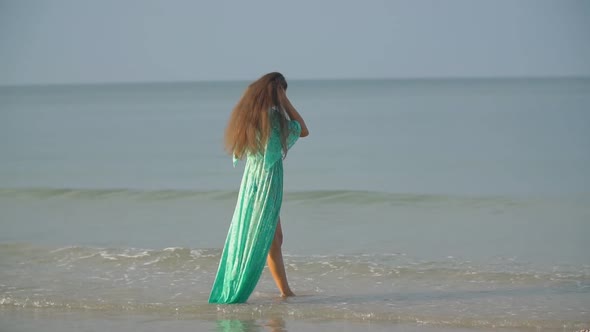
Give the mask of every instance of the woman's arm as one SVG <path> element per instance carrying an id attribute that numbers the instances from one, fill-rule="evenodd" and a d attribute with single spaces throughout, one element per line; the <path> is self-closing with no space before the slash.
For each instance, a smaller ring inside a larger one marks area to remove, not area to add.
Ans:
<path id="1" fill-rule="evenodd" d="M 301 128 L 301 132 L 300 137 L 305 137 L 309 135 L 309 131 L 305 123 L 305 122 L 301 116 L 293 106 L 289 100 L 286 95 L 286 91 L 279 86 L 279 97 L 281 105 L 283 106 L 288 115 L 291 120 L 296 120 L 300 124 Z"/>

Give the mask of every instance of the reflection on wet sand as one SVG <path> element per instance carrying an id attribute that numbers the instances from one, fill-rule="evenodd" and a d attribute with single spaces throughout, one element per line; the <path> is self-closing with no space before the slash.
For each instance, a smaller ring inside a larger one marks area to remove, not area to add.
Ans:
<path id="1" fill-rule="evenodd" d="M 224 319 L 217 321 L 217 332 L 261 332 L 265 331 L 272 332 L 287 332 L 285 320 L 280 317 L 271 317 L 271 318 L 264 320 L 259 321 L 255 320 Z"/>

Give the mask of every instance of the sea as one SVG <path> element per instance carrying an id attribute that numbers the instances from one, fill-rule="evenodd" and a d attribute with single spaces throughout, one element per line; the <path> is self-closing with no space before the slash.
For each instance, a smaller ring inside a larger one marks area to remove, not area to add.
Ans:
<path id="1" fill-rule="evenodd" d="M 288 279 L 297 297 L 282 299 L 267 269 L 247 304 L 215 305 L 207 301 L 236 201 L 244 164 L 234 165 L 223 149 L 223 133 L 228 117 L 249 82 L 237 81 L 0 86 L 0 331 L 385 331 L 577 331 L 590 328 L 590 78 L 496 78 L 486 79 L 310 80 L 289 80 L 288 96 L 306 121 L 311 134 L 297 142 L 285 159 L 284 201 L 280 216 L 284 234 L 283 250 Z"/>

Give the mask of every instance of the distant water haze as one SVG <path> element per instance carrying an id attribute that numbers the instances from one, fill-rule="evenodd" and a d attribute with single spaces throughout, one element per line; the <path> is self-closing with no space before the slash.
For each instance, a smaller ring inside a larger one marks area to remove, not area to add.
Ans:
<path id="1" fill-rule="evenodd" d="M 286 165 L 286 190 L 359 190 L 398 193 L 437 194 L 544 195 L 588 193 L 590 186 L 590 149 L 589 80 L 585 79 L 499 80 L 402 80 L 346 81 L 292 81 L 289 95 L 309 123 L 313 134 L 290 153 Z M 3 161 L 0 167 L 0 185 L 4 187 L 107 188 L 217 190 L 235 189 L 241 175 L 239 169 L 235 170 L 223 149 L 223 131 L 230 112 L 248 82 L 215 82 L 203 83 L 33 87 L 0 89 L 0 151 Z"/>

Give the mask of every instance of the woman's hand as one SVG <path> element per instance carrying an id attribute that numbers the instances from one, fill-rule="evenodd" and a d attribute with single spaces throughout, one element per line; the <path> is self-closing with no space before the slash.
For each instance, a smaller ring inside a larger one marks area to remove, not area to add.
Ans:
<path id="1" fill-rule="evenodd" d="M 303 119 L 291 103 L 286 94 L 286 91 L 280 85 L 277 89 L 280 105 L 284 109 L 291 120 L 295 120 L 300 123 L 301 128 L 301 132 L 300 137 L 305 137 L 309 135 L 309 131 Z"/>

